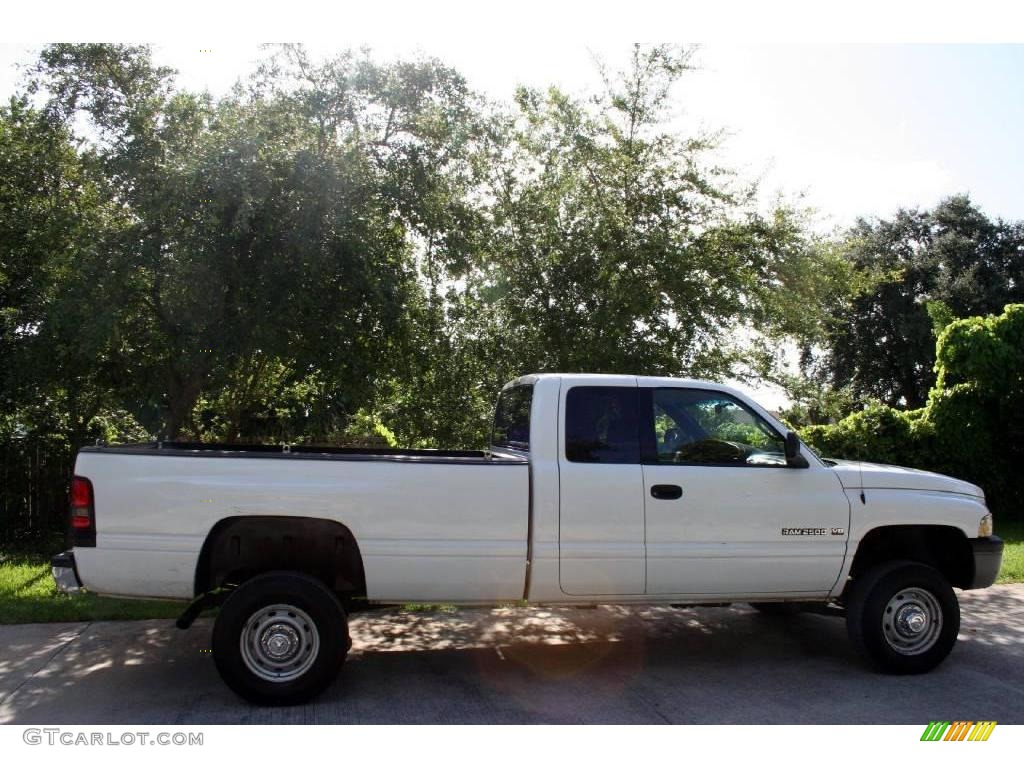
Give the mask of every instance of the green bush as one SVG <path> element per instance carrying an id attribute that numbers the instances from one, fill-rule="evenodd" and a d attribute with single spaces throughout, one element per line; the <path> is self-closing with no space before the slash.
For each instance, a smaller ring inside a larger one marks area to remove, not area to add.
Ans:
<path id="1" fill-rule="evenodd" d="M 923 410 L 903 411 L 878 403 L 872 403 L 863 410 L 849 415 L 836 424 L 811 426 L 799 431 L 803 439 L 824 455 L 841 458 L 897 464 L 912 464 L 919 461 L 919 436 L 924 430 L 922 423 Z"/>
<path id="2" fill-rule="evenodd" d="M 937 340 L 936 367 L 937 379 L 924 409 L 906 411 L 875 403 L 833 425 L 816 425 L 800 430 L 802 438 L 823 456 L 896 464 L 942 472 L 973 482 L 984 488 L 991 509 L 1011 519 L 1024 519 L 1024 368 L 1024 305 L 1007 305 L 1002 315 L 967 318 L 949 323 Z"/>
<path id="3" fill-rule="evenodd" d="M 931 391 L 926 411 L 935 433 L 930 464 L 937 470 L 969 479 L 983 487 L 993 508 L 1011 518 L 1024 519 L 1024 304 L 1007 305 L 1002 315 L 969 318 L 952 322 L 940 335 L 937 346 L 936 385 Z"/>

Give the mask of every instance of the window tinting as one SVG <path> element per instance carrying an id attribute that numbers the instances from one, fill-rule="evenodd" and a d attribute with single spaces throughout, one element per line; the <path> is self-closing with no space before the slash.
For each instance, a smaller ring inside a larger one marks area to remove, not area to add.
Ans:
<path id="1" fill-rule="evenodd" d="M 529 450 L 530 420 L 533 389 L 533 385 L 518 385 L 504 390 L 500 395 L 496 409 L 491 441 L 492 445 L 520 450 Z"/>
<path id="2" fill-rule="evenodd" d="M 638 390 L 631 387 L 573 387 L 567 394 L 565 431 L 566 443 L 566 459 L 575 462 L 616 463 L 640 463 L 638 404 Z"/>
<path id="3" fill-rule="evenodd" d="M 725 393 L 694 389 L 665 388 L 654 390 L 652 399 L 654 432 L 658 463 L 706 464 L 719 465 L 782 466 L 786 464 L 783 439 L 768 423 Z"/>

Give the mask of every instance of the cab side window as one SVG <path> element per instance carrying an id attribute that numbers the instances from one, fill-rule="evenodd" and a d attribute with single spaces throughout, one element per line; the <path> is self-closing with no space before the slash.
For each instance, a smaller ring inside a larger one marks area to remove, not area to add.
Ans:
<path id="1" fill-rule="evenodd" d="M 569 390 L 566 400 L 566 417 L 565 426 L 566 458 L 573 462 L 610 463 L 640 463 L 640 453 L 638 402 L 638 389 L 633 387 L 602 387 L 578 386 Z"/>
<path id="2" fill-rule="evenodd" d="M 652 392 L 652 416 L 654 424 L 657 463 L 724 465 L 781 466 L 786 464 L 783 437 L 760 417 L 725 393 L 694 389 L 662 388 Z"/>

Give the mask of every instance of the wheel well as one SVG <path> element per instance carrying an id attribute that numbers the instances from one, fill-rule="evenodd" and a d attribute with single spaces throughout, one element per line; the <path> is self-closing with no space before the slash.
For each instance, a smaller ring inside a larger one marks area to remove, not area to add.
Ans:
<path id="1" fill-rule="evenodd" d="M 260 573 L 276 570 L 298 571 L 319 579 L 342 598 L 362 598 L 366 596 L 365 575 L 358 545 L 351 531 L 341 523 L 315 518 L 280 516 L 240 516 L 222 519 L 210 531 L 201 550 L 195 576 L 195 591 L 196 597 L 226 585 L 239 584 Z"/>
<path id="2" fill-rule="evenodd" d="M 899 559 L 911 560 L 927 564 L 937 569 L 954 586 L 965 588 L 973 581 L 974 562 L 969 542 L 962 531 L 954 527 L 933 525 L 901 525 L 875 528 L 868 532 L 861 540 L 851 566 L 850 577 L 854 579 L 871 567 L 882 562 Z"/>

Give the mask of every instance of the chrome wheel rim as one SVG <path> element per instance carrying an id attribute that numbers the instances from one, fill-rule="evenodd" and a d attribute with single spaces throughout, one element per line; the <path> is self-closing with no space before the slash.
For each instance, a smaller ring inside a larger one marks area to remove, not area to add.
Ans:
<path id="1" fill-rule="evenodd" d="M 283 604 L 275 604 L 261 609 L 252 615 L 245 624 L 240 639 L 241 656 L 248 670 L 262 679 L 274 682 L 287 682 L 298 678 L 308 671 L 315 661 L 319 650 L 319 635 L 315 624 L 307 613 L 294 606 Z"/>
<path id="2" fill-rule="evenodd" d="M 917 655 L 925 652 L 934 646 L 938 639 L 943 625 L 942 611 L 937 598 L 929 591 L 920 587 L 909 587 L 894 594 L 886 604 L 882 619 L 884 636 L 889 647 L 903 655 Z"/>

